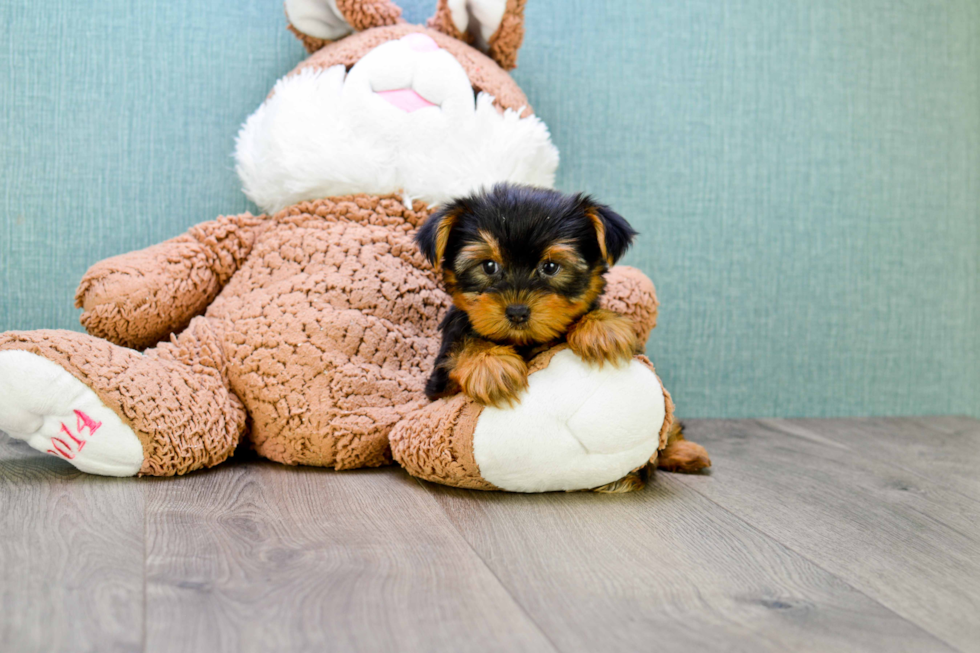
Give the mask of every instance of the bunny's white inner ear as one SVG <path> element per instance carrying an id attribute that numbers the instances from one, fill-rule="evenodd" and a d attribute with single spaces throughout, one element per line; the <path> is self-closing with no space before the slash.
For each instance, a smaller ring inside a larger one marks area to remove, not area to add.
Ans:
<path id="1" fill-rule="evenodd" d="M 336 40 L 354 32 L 353 27 L 344 19 L 342 14 L 337 7 L 337 0 L 285 0 L 285 6 L 288 19 L 295 29 L 306 35 L 326 40 Z"/>
<path id="2" fill-rule="evenodd" d="M 507 0 L 448 0 L 447 4 L 450 10 L 454 26 L 463 34 L 469 32 L 474 38 L 476 44 L 481 50 L 486 50 L 491 36 L 496 32 L 500 25 L 506 9 Z"/>

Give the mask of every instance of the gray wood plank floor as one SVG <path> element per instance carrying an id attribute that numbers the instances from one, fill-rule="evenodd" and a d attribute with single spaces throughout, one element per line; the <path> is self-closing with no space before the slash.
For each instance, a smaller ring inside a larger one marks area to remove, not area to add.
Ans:
<path id="1" fill-rule="evenodd" d="M 0 651 L 635 651 L 980 651 L 980 420 L 952 417 L 899 419 L 690 421 L 688 437 L 707 445 L 715 466 L 709 475 L 657 475 L 645 491 L 628 495 L 566 494 L 530 495 L 467 492 L 416 481 L 397 468 L 348 472 L 284 467 L 258 460 L 237 460 L 208 471 L 172 479 L 107 479 L 85 475 L 0 434 Z"/>

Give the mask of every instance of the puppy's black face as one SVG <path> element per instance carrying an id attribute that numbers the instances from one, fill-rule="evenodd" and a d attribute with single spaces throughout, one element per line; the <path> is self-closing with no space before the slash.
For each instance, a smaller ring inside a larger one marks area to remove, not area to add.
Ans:
<path id="1" fill-rule="evenodd" d="M 442 270 L 444 282 L 457 307 L 466 312 L 474 329 L 485 339 L 517 345 L 550 342 L 563 334 L 574 321 L 592 308 L 605 287 L 603 274 L 627 249 L 636 233 L 626 221 L 607 207 L 581 195 L 566 195 L 552 190 L 500 184 L 488 192 L 456 200 L 428 219 L 415 238 L 429 261 Z"/>

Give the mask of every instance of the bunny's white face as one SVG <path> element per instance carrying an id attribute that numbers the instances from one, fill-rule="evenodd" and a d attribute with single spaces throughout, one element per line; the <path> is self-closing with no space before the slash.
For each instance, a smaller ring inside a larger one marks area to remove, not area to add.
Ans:
<path id="1" fill-rule="evenodd" d="M 367 53 L 348 72 L 342 64 L 325 69 L 307 68 L 278 82 L 272 94 L 241 128 L 236 149 L 237 169 L 248 197 L 264 210 L 272 212 L 304 200 L 359 193 L 379 194 L 400 193 L 408 200 L 421 199 L 431 206 L 501 181 L 552 187 L 559 156 L 544 124 L 532 114 L 522 118 L 517 110 L 498 111 L 488 93 L 475 93 L 467 74 L 456 58 L 423 33 L 416 32 L 382 44 Z"/>

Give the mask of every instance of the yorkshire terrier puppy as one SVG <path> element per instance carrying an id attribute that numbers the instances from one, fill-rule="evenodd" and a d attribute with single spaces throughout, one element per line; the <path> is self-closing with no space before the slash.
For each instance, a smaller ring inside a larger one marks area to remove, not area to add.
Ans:
<path id="1" fill-rule="evenodd" d="M 585 195 L 566 195 L 554 190 L 499 184 L 491 190 L 455 200 L 430 217 L 418 231 L 415 242 L 440 274 L 454 304 L 441 323 L 442 343 L 425 391 L 430 400 L 462 391 L 484 405 L 502 406 L 514 403 L 527 384 L 527 360 L 563 338 L 582 359 L 598 365 L 627 363 L 637 351 L 637 339 L 630 319 L 598 306 L 605 287 L 604 272 L 627 251 L 636 233 L 624 218 Z"/>

